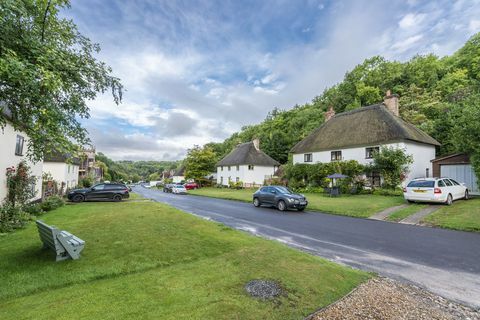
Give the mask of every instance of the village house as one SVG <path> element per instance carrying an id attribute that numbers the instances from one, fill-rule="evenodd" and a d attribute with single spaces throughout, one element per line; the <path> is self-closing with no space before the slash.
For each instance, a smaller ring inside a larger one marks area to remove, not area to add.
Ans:
<path id="1" fill-rule="evenodd" d="M 7 121 L 5 127 L 0 132 L 0 167 L 2 171 L 0 174 L 0 203 L 4 200 L 7 195 L 7 181 L 6 172 L 7 168 L 15 167 L 16 168 L 21 161 L 25 161 L 28 166 L 30 167 L 31 173 L 35 178 L 35 185 L 31 187 L 35 189 L 35 194 L 32 200 L 37 200 L 41 198 L 42 178 L 43 161 L 39 161 L 34 163 L 26 157 L 29 140 L 27 134 L 21 131 L 15 130 L 13 126 Z"/>
<path id="2" fill-rule="evenodd" d="M 79 166 L 80 162 L 78 158 L 73 158 L 66 155 L 59 154 L 46 155 L 44 158 L 43 172 L 50 175 L 57 184 L 57 190 L 64 192 L 70 189 L 74 188 L 78 185 L 79 177 Z"/>
<path id="3" fill-rule="evenodd" d="M 435 158 L 436 147 L 441 144 L 423 131 L 400 118 L 399 111 L 398 96 L 388 91 L 383 103 L 362 107 L 351 111 L 335 114 L 332 107 L 325 113 L 325 122 L 308 136 L 294 146 L 291 150 L 294 164 L 303 163 L 311 164 L 321 162 L 355 160 L 364 165 L 371 163 L 373 159 L 373 153 L 379 150 L 381 146 L 400 148 L 413 157 L 413 162 L 409 167 L 409 171 L 405 181 L 418 177 L 432 177 L 432 165 L 431 160 Z M 381 177 L 374 172 L 368 177 L 373 185 L 380 185 Z"/>
<path id="4" fill-rule="evenodd" d="M 175 183 L 179 183 L 185 180 L 185 166 L 181 166 L 181 167 L 174 171 L 173 175 L 172 176 L 172 182 Z"/>
<path id="5" fill-rule="evenodd" d="M 96 152 L 95 148 L 88 149 L 84 149 L 80 157 L 79 161 L 78 180 L 82 179 L 88 176 L 92 177 L 94 180 L 94 182 L 100 182 L 103 178 L 103 172 L 101 168 L 97 166 L 95 158 Z"/>
<path id="6" fill-rule="evenodd" d="M 240 144 L 226 156 L 216 164 L 217 170 L 217 184 L 228 186 L 232 182 L 237 183 L 241 182 L 245 187 L 263 185 L 264 181 L 272 177 L 280 164 L 262 151 L 259 149 L 260 142 L 258 138 L 250 142 Z"/>

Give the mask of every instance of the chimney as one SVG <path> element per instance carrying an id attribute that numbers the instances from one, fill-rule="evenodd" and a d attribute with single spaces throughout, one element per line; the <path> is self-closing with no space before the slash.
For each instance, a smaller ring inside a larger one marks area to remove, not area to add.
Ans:
<path id="1" fill-rule="evenodd" d="M 260 142 L 261 141 L 257 138 L 256 138 L 252 141 L 256 150 L 260 150 L 259 146 Z"/>
<path id="2" fill-rule="evenodd" d="M 396 94 L 391 94 L 391 90 L 387 90 L 386 95 L 384 98 L 384 102 L 383 103 L 387 108 L 389 110 L 396 116 L 399 116 L 399 110 L 398 95 Z"/>
<path id="3" fill-rule="evenodd" d="M 326 111 L 324 115 L 325 119 L 325 122 L 329 120 L 335 115 L 335 110 L 334 112 L 333 106 L 330 106 L 328 110 L 329 111 Z"/>

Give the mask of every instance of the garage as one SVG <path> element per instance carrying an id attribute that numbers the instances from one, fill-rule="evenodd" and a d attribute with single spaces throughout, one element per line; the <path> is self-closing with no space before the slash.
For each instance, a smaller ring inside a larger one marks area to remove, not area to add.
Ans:
<path id="1" fill-rule="evenodd" d="M 475 195 L 480 195 L 480 190 L 478 185 L 477 178 L 470 163 L 468 155 L 461 153 L 451 155 L 442 157 L 432 160 L 433 174 L 434 177 L 448 177 L 466 185 L 469 190 L 470 194 Z"/>

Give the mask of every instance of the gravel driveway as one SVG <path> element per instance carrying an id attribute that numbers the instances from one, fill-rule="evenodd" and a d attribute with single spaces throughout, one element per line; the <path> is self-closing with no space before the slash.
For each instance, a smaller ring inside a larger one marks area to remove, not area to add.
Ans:
<path id="1" fill-rule="evenodd" d="M 414 320 L 433 319 L 438 320 L 463 319 L 468 319 L 473 320 L 480 319 L 480 312 L 453 302 L 412 285 L 404 284 L 390 279 L 382 278 L 374 278 L 361 285 L 342 299 L 310 316 L 307 320 L 356 319 L 360 320 L 369 319 L 410 319 Z"/>

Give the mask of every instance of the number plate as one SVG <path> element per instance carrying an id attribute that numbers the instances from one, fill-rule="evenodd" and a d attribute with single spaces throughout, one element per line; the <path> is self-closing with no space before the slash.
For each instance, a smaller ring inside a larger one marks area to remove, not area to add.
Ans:
<path id="1" fill-rule="evenodd" d="M 425 190 L 413 190 L 414 192 L 419 193 L 424 193 L 427 191 Z"/>

